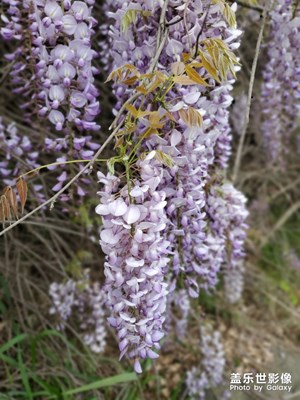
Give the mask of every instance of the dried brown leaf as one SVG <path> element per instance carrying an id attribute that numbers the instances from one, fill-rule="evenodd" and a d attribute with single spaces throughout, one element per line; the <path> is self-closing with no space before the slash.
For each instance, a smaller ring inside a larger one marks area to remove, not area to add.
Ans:
<path id="1" fill-rule="evenodd" d="M 7 219 L 9 222 L 10 218 L 10 208 L 8 200 L 5 195 L 2 195 L 0 198 L 0 222 L 2 222 L 4 223 Z"/>
<path id="2" fill-rule="evenodd" d="M 3 192 L 4 195 L 7 199 L 10 207 L 16 219 L 18 218 L 18 207 L 16 194 L 14 190 L 13 190 L 11 186 L 9 186 L 5 188 Z"/>
<path id="3" fill-rule="evenodd" d="M 183 109 L 179 110 L 179 114 L 181 118 L 188 126 L 193 127 L 201 127 L 202 123 L 202 117 L 200 113 L 195 109 L 192 107 L 187 108 L 189 109 Z"/>
<path id="4" fill-rule="evenodd" d="M 20 198 L 21 206 L 21 211 L 23 214 L 24 210 L 24 207 L 26 203 L 28 190 L 27 183 L 22 177 L 21 177 L 17 179 L 16 186 Z"/>

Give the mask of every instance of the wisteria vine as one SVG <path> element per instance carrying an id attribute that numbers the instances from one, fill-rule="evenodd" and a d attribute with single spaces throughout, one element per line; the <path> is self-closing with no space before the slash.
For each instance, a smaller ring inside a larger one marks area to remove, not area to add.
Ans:
<path id="1" fill-rule="evenodd" d="M 109 322 L 119 334 L 121 357 L 125 354 L 134 359 L 136 372 L 141 372 L 140 359 L 157 357 L 157 350 L 163 337 L 167 294 L 177 290 L 187 290 L 190 296 L 197 297 L 200 288 L 207 290 L 215 288 L 221 267 L 233 271 L 244 257 L 243 246 L 245 237 L 247 212 L 245 206 L 246 198 L 224 179 L 231 150 L 231 139 L 228 108 L 232 101 L 230 91 L 240 64 L 233 52 L 239 45 L 238 39 L 241 33 L 235 26 L 234 8 L 221 1 L 166 2 L 154 1 L 109 2 L 108 16 L 113 22 L 110 28 L 110 56 L 103 61 L 113 60 L 108 80 L 112 80 L 116 99 L 115 113 L 117 122 L 124 118 L 116 140 L 117 155 L 108 162 L 109 172 L 108 176 L 98 175 L 104 188 L 100 193 L 100 204 L 95 211 L 103 217 L 100 245 L 106 255 L 105 270 L 106 279 L 105 288 L 108 294 L 107 306 L 114 312 Z M 124 171 L 120 176 L 115 173 L 115 164 L 121 164 Z M 156 226 L 156 234 L 151 230 Z M 153 271 L 153 263 L 158 267 Z M 153 274 L 150 280 L 148 274 Z"/>
<path id="2" fill-rule="evenodd" d="M 82 330 L 94 329 L 96 333 L 87 333 L 84 340 L 96 351 L 102 351 L 101 311 L 97 304 L 104 301 L 110 313 L 108 320 L 117 333 L 121 358 L 126 355 L 133 360 L 135 372 L 142 373 L 141 359 L 156 359 L 168 326 L 172 307 L 178 305 L 178 295 L 185 299 L 180 308 L 181 316 L 176 322 L 178 333 L 183 340 L 187 329 L 191 297 L 198 297 L 200 290 L 212 291 L 216 287 L 221 271 L 226 275 L 243 273 L 244 244 L 247 226 L 246 198 L 225 179 L 231 152 L 231 134 L 228 109 L 232 102 L 231 91 L 241 64 L 235 54 L 241 33 L 236 27 L 235 14 L 236 5 L 229 6 L 224 0 L 151 0 L 109 1 L 105 5 L 107 15 L 112 23 L 108 29 L 109 39 L 100 52 L 111 82 L 116 100 L 114 109 L 115 119 L 111 127 L 115 133 L 115 156 L 107 161 L 109 173 L 98 172 L 100 202 L 95 211 L 102 217 L 100 244 L 105 257 L 104 269 L 105 283 L 103 288 L 91 286 L 86 277 L 83 290 L 71 279 L 65 284 L 53 284 L 50 289 L 53 305 L 51 313 L 60 315 L 62 328 L 75 307 L 83 319 L 86 308 L 93 307 L 92 315 L 89 320 L 80 320 Z M 68 176 L 64 167 L 69 158 L 91 160 L 99 147 L 92 134 L 100 129 L 95 119 L 99 112 L 98 91 L 93 83 L 97 70 L 91 65 L 96 53 L 92 48 L 92 36 L 97 28 L 91 12 L 95 1 L 22 0 L 5 0 L 5 15 L 1 16 L 5 26 L 1 30 L 3 39 L 16 43 L 15 50 L 5 56 L 13 64 L 10 73 L 15 92 L 24 98 L 23 106 L 29 118 L 37 118 L 55 131 L 55 135 L 45 138 L 44 150 L 59 154 L 54 169 L 59 164 L 63 168 L 53 189 L 60 192 Z M 84 197 L 86 178 L 82 176 L 77 188 L 77 195 Z M 64 137 L 56 137 L 57 132 L 62 132 Z M 241 284 L 235 302 L 241 293 Z"/>
<path id="3" fill-rule="evenodd" d="M 270 14 L 270 29 L 268 41 L 268 62 L 263 73 L 263 83 L 261 89 L 261 103 L 263 122 L 261 126 L 265 148 L 268 156 L 268 161 L 274 164 L 284 165 L 284 161 L 291 148 L 297 148 L 297 141 L 299 141 L 299 137 L 293 137 L 293 132 L 297 126 L 300 113 L 299 98 L 300 100 L 300 63 L 299 59 L 300 43 L 300 21 L 299 16 L 300 10 L 299 3 L 288 0 L 278 0 Z"/>

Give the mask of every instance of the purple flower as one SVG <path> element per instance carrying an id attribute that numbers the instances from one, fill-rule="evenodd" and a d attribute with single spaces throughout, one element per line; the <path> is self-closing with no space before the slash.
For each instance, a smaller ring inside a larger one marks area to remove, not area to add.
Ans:
<path id="1" fill-rule="evenodd" d="M 297 126 L 300 113 L 299 98 L 300 100 L 300 63 L 299 59 L 300 43 L 300 28 L 299 17 L 300 9 L 299 4 L 294 4 L 289 0 L 279 0 L 274 8 L 270 13 L 271 20 L 270 27 L 270 32 L 268 42 L 268 62 L 263 72 L 263 83 L 261 89 L 261 97 L 260 106 L 262 114 L 260 118 L 264 121 L 261 126 L 264 145 L 268 161 L 274 164 L 278 164 L 282 166 L 285 158 L 289 153 L 293 146 L 292 137 L 292 133 Z M 296 19 L 293 15 L 297 15 Z"/>
<path id="2" fill-rule="evenodd" d="M 72 316 L 76 316 L 79 323 L 78 327 L 82 336 L 84 343 L 91 348 L 94 353 L 101 353 L 105 350 L 106 342 L 105 311 L 104 308 L 104 293 L 98 282 L 90 282 L 89 270 L 86 270 L 82 279 L 77 281 L 70 279 L 65 282 L 60 284 L 56 283 L 52 283 L 49 289 L 52 305 L 49 311 L 51 315 L 55 315 L 58 320 L 57 329 L 64 330 L 67 323 Z"/>
<path id="3" fill-rule="evenodd" d="M 59 131 L 70 132 L 69 121 L 79 130 L 94 130 L 100 127 L 96 123 L 92 123 L 99 111 L 98 92 L 94 84 L 94 75 L 96 71 L 92 64 L 95 53 L 91 48 L 91 38 L 94 33 L 93 28 L 96 22 L 91 15 L 93 1 L 78 1 L 66 2 L 65 8 L 58 0 L 42 0 L 34 4 L 25 0 L 5 0 L 5 3 L 11 6 L 3 20 L 6 25 L 1 31 L 2 37 L 7 40 L 17 37 L 19 44 L 18 50 L 6 57 L 14 62 L 11 74 L 13 83 L 18 93 L 22 93 L 26 103 L 26 107 L 31 114 L 38 108 L 38 116 L 47 118 L 55 127 Z M 74 106 L 78 112 L 75 118 L 69 118 L 69 113 Z M 35 65 L 35 72 L 33 76 L 30 65 Z M 24 86 L 24 80 L 29 82 Z"/>
<path id="4" fill-rule="evenodd" d="M 213 388 L 222 383 L 225 364 L 224 352 L 221 340 L 221 335 L 219 331 L 213 331 L 211 326 L 203 326 L 201 329 L 201 335 L 200 348 L 202 355 L 201 365 L 200 368 L 194 367 L 187 373 L 186 382 L 188 393 L 192 400 L 200 400 L 205 399 L 205 391 L 208 389 Z"/>
<path id="5" fill-rule="evenodd" d="M 139 161 L 140 178 L 134 179 L 129 189 L 128 183 L 119 190 L 119 179 L 111 175 L 105 176 L 99 171 L 98 175 L 100 182 L 104 184 L 104 190 L 100 192 L 100 202 L 95 211 L 102 216 L 103 224 L 100 234 L 100 242 L 102 249 L 106 255 L 105 268 L 106 283 L 104 287 L 107 299 L 106 304 L 112 312 L 108 320 L 111 326 L 117 330 L 121 359 L 126 352 L 129 357 L 135 359 L 134 367 L 136 372 L 141 373 L 140 359 L 155 358 L 159 356 L 154 350 L 160 349 L 160 340 L 164 337 L 163 323 L 165 319 L 166 297 L 168 292 L 164 274 L 168 261 L 168 251 L 169 243 L 162 234 L 167 224 L 167 220 L 165 212 L 166 196 L 162 190 L 157 190 L 163 171 L 160 163 L 155 158 L 155 152 L 151 152 L 143 161 Z M 149 186 L 148 175 L 160 177 L 156 183 Z"/>

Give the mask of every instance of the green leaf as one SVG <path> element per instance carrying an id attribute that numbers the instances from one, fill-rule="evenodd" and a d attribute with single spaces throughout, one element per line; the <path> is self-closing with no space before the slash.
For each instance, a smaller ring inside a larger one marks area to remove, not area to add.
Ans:
<path id="1" fill-rule="evenodd" d="M 18 343 L 23 341 L 24 340 L 28 338 L 28 335 L 24 333 L 25 334 L 21 334 L 13 338 L 7 342 L 2 346 L 0 348 L 0 355 L 2 354 Z"/>
<path id="2" fill-rule="evenodd" d="M 16 367 L 18 366 L 17 362 L 12 358 L 3 354 L 0 355 L 0 360 L 4 362 L 3 363 L 7 364 L 15 368 Z M 0 399 L 1 400 L 1 397 Z"/>
<path id="3" fill-rule="evenodd" d="M 21 349 L 18 349 L 18 365 L 20 372 L 23 384 L 26 391 L 27 397 L 29 400 L 33 400 L 33 396 L 31 388 L 29 381 L 29 378 L 26 367 L 24 363 L 22 358 Z"/>
<path id="4" fill-rule="evenodd" d="M 78 388 L 69 390 L 63 393 L 63 395 L 71 395 L 79 393 L 85 392 L 102 388 L 112 386 L 119 384 L 131 382 L 137 380 L 137 375 L 134 373 L 124 373 L 122 374 L 116 375 L 112 377 L 102 379 L 98 381 L 82 386 Z"/>
<path id="5" fill-rule="evenodd" d="M 137 17 L 139 13 L 144 17 L 146 18 L 153 14 L 149 11 L 139 10 L 133 9 L 129 9 L 124 15 L 121 22 L 121 28 L 122 32 L 126 32 L 131 24 L 135 24 L 137 21 Z"/>
<path id="6" fill-rule="evenodd" d="M 121 28 L 122 32 L 126 32 L 131 24 L 135 24 L 137 20 L 137 17 L 139 10 L 131 9 L 132 10 L 128 10 L 123 17 L 121 23 Z"/>
<path id="7" fill-rule="evenodd" d="M 174 166 L 174 162 L 172 158 L 168 155 L 162 151 L 158 150 L 156 150 L 156 155 L 155 155 L 157 160 L 161 162 L 162 164 L 169 168 L 172 168 L 170 167 Z"/>
<path id="8" fill-rule="evenodd" d="M 235 13 L 227 2 L 223 0 L 213 0 L 213 3 L 218 4 L 220 8 L 221 12 L 231 28 L 235 28 L 236 26 L 236 20 Z"/>
<path id="9" fill-rule="evenodd" d="M 113 176 L 115 172 L 114 164 L 115 166 L 115 163 L 119 161 L 119 157 L 114 157 L 110 158 L 107 162 L 107 166 L 109 171 Z"/>

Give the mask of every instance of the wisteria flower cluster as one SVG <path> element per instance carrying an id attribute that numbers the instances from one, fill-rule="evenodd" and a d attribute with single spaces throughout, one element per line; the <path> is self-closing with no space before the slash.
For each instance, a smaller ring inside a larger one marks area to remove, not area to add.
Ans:
<path id="1" fill-rule="evenodd" d="M 0 119 L 0 177 L 2 182 L 9 187 L 14 186 L 18 177 L 29 170 L 33 170 L 39 167 L 40 165 L 38 161 L 39 156 L 39 152 L 33 144 L 28 136 L 20 133 L 15 122 L 5 122 L 1 116 Z M 41 203 L 46 199 L 43 192 L 43 186 L 34 182 L 31 186 L 31 192 L 34 193 L 34 197 Z"/>
<path id="2" fill-rule="evenodd" d="M 1 156 L 0 167 L 0 174 L 5 184 L 12 185 L 16 177 L 27 168 L 33 169 L 39 166 L 38 161 L 39 152 L 34 149 L 28 136 L 20 134 L 15 123 L 11 122 L 7 124 L 4 122 L 2 117 L 0 117 L 0 152 Z"/>
<path id="3" fill-rule="evenodd" d="M 164 314 L 166 307 L 167 285 L 164 281 L 164 275 L 168 262 L 168 251 L 169 243 L 162 235 L 167 223 L 166 215 L 164 210 L 166 203 L 166 194 L 161 190 L 157 190 L 162 178 L 162 168 L 160 163 L 154 159 L 155 152 L 150 152 L 145 159 L 138 162 L 140 173 L 140 180 L 133 180 L 132 187 L 127 185 L 120 188 L 120 180 L 112 175 L 105 176 L 99 171 L 98 175 L 100 182 L 104 183 L 104 191 L 100 192 L 100 202 L 95 211 L 103 217 L 103 228 L 100 232 L 102 249 L 106 255 L 105 269 L 106 283 L 104 288 L 107 298 L 106 303 L 111 311 L 110 323 L 117 331 L 121 356 L 128 352 L 128 356 L 135 359 L 135 370 L 141 373 L 140 358 L 157 358 L 158 354 L 154 350 L 160 348 L 160 341 L 164 335 L 162 327 L 165 318 Z"/>
<path id="4" fill-rule="evenodd" d="M 226 300 L 230 303 L 233 304 L 237 303 L 241 298 L 244 286 L 244 278 L 245 268 L 242 260 L 240 263 L 236 263 L 234 269 L 226 269 L 224 272 L 224 292 Z"/>
<path id="5" fill-rule="evenodd" d="M 92 141 L 92 136 L 85 136 L 87 131 L 95 131 L 100 129 L 99 125 L 94 121 L 100 110 L 98 95 L 98 91 L 94 83 L 94 77 L 98 70 L 91 64 L 96 54 L 92 47 L 92 38 L 96 21 L 92 15 L 94 0 L 74 1 L 43 0 L 39 1 L 23 0 L 4 0 L 6 14 L 1 16 L 5 25 L 1 30 L 2 37 L 6 40 L 12 41 L 16 43 L 14 52 L 6 55 L 7 60 L 11 62 L 11 69 L 10 73 L 15 93 L 21 94 L 24 101 L 22 107 L 26 109 L 28 121 L 32 126 L 33 116 L 38 117 L 40 121 L 47 120 L 55 130 L 63 133 L 63 137 L 54 137 L 46 132 L 44 146 L 45 151 L 54 156 L 57 164 L 49 169 L 62 168 L 63 170 L 57 177 L 57 181 L 52 189 L 57 192 L 62 188 L 70 173 L 74 168 L 67 167 L 62 161 L 81 160 L 89 160 L 93 158 L 96 150 L 101 146 Z M 62 195 L 61 201 L 66 201 L 75 194 L 80 203 L 86 192 L 86 186 L 91 181 L 85 176 L 76 185 L 76 192 Z M 83 169 L 83 164 L 77 163 L 79 168 Z"/>
<path id="6" fill-rule="evenodd" d="M 55 139 L 45 138 L 45 150 L 51 154 L 59 154 L 54 165 L 48 167 L 49 170 L 53 170 L 59 168 L 63 170 L 57 178 L 57 182 L 52 190 L 56 192 L 61 189 L 68 178 L 67 165 L 64 163 L 69 160 L 90 160 L 94 157 L 95 151 L 99 149 L 100 145 L 92 141 L 92 136 L 78 136 L 71 139 L 71 146 L 70 143 L 70 138 L 69 136 Z M 85 175 L 78 180 L 76 187 L 76 194 L 82 198 L 86 195 L 86 188 L 90 181 Z M 70 195 L 64 194 L 59 198 L 63 201 L 67 201 Z M 82 163 L 77 163 L 80 169 L 84 168 Z"/>
<path id="7" fill-rule="evenodd" d="M 300 271 L 300 259 L 295 249 L 291 249 L 285 256 L 285 260 L 291 265 L 293 269 Z"/>
<path id="8" fill-rule="evenodd" d="M 201 337 L 200 348 L 202 356 L 201 365 L 198 367 L 193 367 L 187 374 L 186 380 L 189 396 L 194 400 L 206 399 L 206 390 L 213 388 L 222 383 L 225 364 L 224 351 L 221 340 L 221 336 L 220 332 L 215 330 L 213 331 L 211 327 L 201 326 Z"/>
<path id="9" fill-rule="evenodd" d="M 220 186 L 216 185 L 212 187 L 208 197 L 206 206 L 207 212 L 211 220 L 211 227 L 217 237 L 222 238 L 228 248 L 227 255 L 229 266 L 232 268 L 244 258 L 244 250 L 243 245 L 245 240 L 247 225 L 245 221 L 248 216 L 248 212 L 245 206 L 247 200 L 243 194 L 233 187 L 232 183 L 225 183 Z"/>
<path id="10" fill-rule="evenodd" d="M 105 271 L 109 307 L 117 313 L 109 321 L 117 330 L 120 341 L 121 357 L 126 352 L 135 362 L 136 371 L 141 372 L 139 358 L 156 357 L 151 348 L 159 349 L 159 341 L 164 335 L 163 323 L 168 290 L 173 296 L 173 285 L 178 290 L 187 290 L 190 296 L 198 297 L 199 288 L 210 289 L 215 287 L 221 267 L 225 265 L 230 269 L 244 257 L 243 247 L 246 228 L 245 219 L 247 215 L 244 196 L 222 178 L 231 152 L 231 138 L 228 108 L 233 100 L 230 94 L 239 65 L 233 52 L 239 45 L 238 39 L 241 33 L 235 26 L 234 13 L 235 5 L 231 9 L 225 2 L 197 1 L 190 2 L 178 1 L 114 2 L 108 15 L 111 19 L 110 35 L 111 57 L 112 62 L 110 78 L 115 79 L 114 88 L 116 99 L 115 114 L 122 119 L 118 112 L 134 93 L 139 92 L 141 96 L 128 107 L 129 112 L 124 123 L 124 130 L 118 134 L 118 162 L 123 163 L 125 171 L 119 178 L 116 174 L 100 175 L 100 182 L 104 185 L 97 211 L 103 218 L 100 244 L 106 256 Z M 154 214 L 159 230 L 147 246 L 137 246 L 135 241 L 144 222 L 153 222 Z M 160 260 L 160 270 L 148 281 L 144 276 L 154 260 L 148 258 L 152 249 L 152 240 L 157 240 L 156 255 Z M 138 284 L 134 291 L 128 283 L 133 279 L 145 279 L 147 291 L 143 292 Z M 152 304 L 148 305 L 148 297 L 157 299 L 155 307 L 159 312 L 154 319 Z M 146 203 L 150 211 L 158 202 L 160 211 L 157 215 L 143 209 Z M 142 314 L 147 322 L 142 331 L 139 324 Z M 140 294 L 140 302 L 133 302 L 130 297 Z M 218 54 L 218 60 L 225 60 L 222 67 L 212 54 Z M 136 219 L 127 221 L 129 211 Z M 155 289 L 159 278 L 160 295 Z M 132 247 L 136 258 L 132 263 Z M 187 325 L 183 322 L 183 332 Z"/>
<path id="11" fill-rule="evenodd" d="M 231 183 L 225 183 L 221 186 L 213 186 L 207 200 L 206 209 L 211 221 L 211 226 L 215 236 L 220 240 L 222 251 L 221 260 L 226 260 L 224 268 L 224 287 L 226 299 L 231 303 L 235 303 L 241 298 L 244 280 L 243 278 L 244 272 L 243 260 L 245 256 L 244 249 L 244 244 L 246 236 L 246 231 L 248 226 L 245 222 L 249 214 L 246 208 L 246 198 L 242 193 L 235 189 Z"/>
<path id="12" fill-rule="evenodd" d="M 297 141 L 292 134 L 297 125 L 297 119 L 300 114 L 300 62 L 299 58 L 300 44 L 300 20 L 299 16 L 300 10 L 299 4 L 289 0 L 279 0 L 274 8 L 270 13 L 271 20 L 267 51 L 269 60 L 263 73 L 263 82 L 261 90 L 261 103 L 263 122 L 261 127 L 266 151 L 269 161 L 273 163 L 282 164 L 286 156 Z"/>
<path id="13" fill-rule="evenodd" d="M 174 324 L 175 326 L 175 333 L 177 338 L 181 340 L 185 340 L 186 339 L 188 324 L 188 320 L 190 312 L 191 304 L 189 295 L 186 289 L 181 289 L 177 290 L 173 290 L 168 296 L 167 301 L 167 316 L 166 320 L 165 329 L 168 333 L 172 330 Z"/>
<path id="14" fill-rule="evenodd" d="M 98 92 L 94 84 L 94 75 L 96 70 L 92 65 L 92 61 L 95 54 L 91 47 L 91 37 L 96 21 L 91 15 L 94 0 L 80 1 L 67 1 L 45 0 L 38 1 L 24 0 L 3 0 L 8 6 L 6 13 L 2 18 L 6 25 L 1 31 L 2 37 L 7 40 L 16 39 L 20 46 L 12 53 L 5 55 L 7 59 L 13 63 L 11 74 L 16 93 L 21 93 L 26 100 L 24 107 L 29 108 L 30 111 L 48 119 L 55 127 L 57 131 L 71 131 L 73 126 L 79 129 L 99 129 L 94 119 L 99 112 Z"/>
<path id="15" fill-rule="evenodd" d="M 99 283 L 90 281 L 89 271 L 85 271 L 84 276 L 81 280 L 76 281 L 71 278 L 64 283 L 59 284 L 54 282 L 50 285 L 49 292 L 52 303 L 50 310 L 50 314 L 55 315 L 58 321 L 57 330 L 65 330 L 67 321 L 72 317 L 77 318 L 79 330 L 86 345 L 90 347 L 93 352 L 100 353 L 104 351 L 106 344 L 106 334 L 105 322 L 104 293 Z"/>

